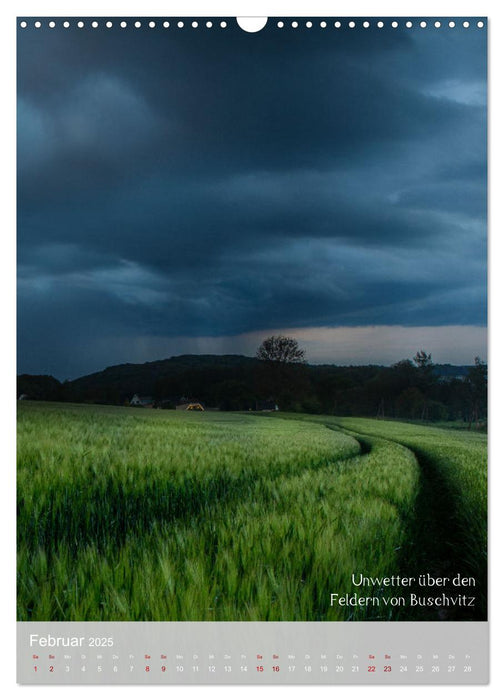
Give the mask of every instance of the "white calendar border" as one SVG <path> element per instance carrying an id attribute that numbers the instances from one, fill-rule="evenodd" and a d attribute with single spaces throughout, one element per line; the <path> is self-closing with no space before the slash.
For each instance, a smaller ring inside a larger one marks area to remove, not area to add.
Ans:
<path id="1" fill-rule="evenodd" d="M 67 687 L 32 687 L 15 685 L 15 546 L 14 538 L 15 436 L 15 220 L 15 70 L 15 16 L 49 15 L 210 16 L 377 16 L 489 16 L 490 72 L 490 171 L 493 175 L 493 185 L 489 190 L 489 200 L 492 204 L 489 231 L 492 257 L 489 262 L 491 289 L 490 323 L 491 433 L 503 422 L 504 414 L 496 393 L 503 388 L 502 329 L 497 313 L 498 300 L 504 301 L 503 275 L 498 273 L 504 261 L 502 233 L 504 229 L 501 189 L 503 183 L 497 180 L 497 161 L 503 157 L 503 135 L 496 125 L 504 123 L 503 97 L 498 85 L 497 66 L 504 66 L 504 11 L 500 3 L 488 1 L 445 0 L 417 2 L 341 0 L 333 3 L 322 0 L 228 1 L 142 2 L 106 0 L 102 3 L 67 0 L 63 2 L 5 1 L 0 8 L 2 91 L 7 114 L 2 118 L 2 153 L 8 156 L 4 158 L 2 183 L 3 221 L 1 260 L 2 315 L 4 335 L 0 351 L 3 403 L 0 408 L 3 451 L 1 501 L 4 564 L 0 591 L 2 603 L 1 646 L 2 688 L 16 694 L 36 693 L 39 698 L 66 697 L 71 690 Z M 497 697 L 504 687 L 499 677 L 504 649 L 497 630 L 504 624 L 504 596 L 498 596 L 504 574 L 497 546 L 490 546 L 491 597 L 491 685 L 477 688 L 478 693 Z M 490 466 L 492 543 L 503 526 L 499 495 L 504 493 L 502 451 L 492 443 Z M 345 686 L 341 688 L 314 686 L 307 691 L 323 698 L 333 698 L 335 693 L 351 699 L 369 691 L 378 699 L 404 696 L 405 687 L 379 687 Z M 157 686 L 146 691 L 160 697 L 193 698 L 193 692 L 212 699 L 234 697 L 237 687 Z M 415 695 L 427 691 L 431 697 L 473 698 L 473 687 L 432 687 L 408 686 L 406 693 Z M 92 688 L 93 696 L 131 698 L 138 697 L 138 686 L 104 686 Z M 307 686 L 261 687 L 261 695 L 272 698 L 284 693 L 291 698 L 306 698 Z M 72 697 L 89 697 L 89 687 L 71 686 Z M 256 697 L 256 685 L 238 689 L 242 697 Z"/>

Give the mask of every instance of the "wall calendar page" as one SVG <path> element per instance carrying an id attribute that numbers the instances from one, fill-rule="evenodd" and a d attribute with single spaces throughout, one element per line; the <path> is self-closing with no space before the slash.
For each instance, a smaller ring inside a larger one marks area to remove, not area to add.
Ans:
<path id="1" fill-rule="evenodd" d="M 487 17 L 307 16 L 238 19 L 232 16 L 21 16 L 17 18 L 17 429 L 17 681 L 21 685 L 240 684 L 480 685 L 489 683 L 487 580 Z"/>

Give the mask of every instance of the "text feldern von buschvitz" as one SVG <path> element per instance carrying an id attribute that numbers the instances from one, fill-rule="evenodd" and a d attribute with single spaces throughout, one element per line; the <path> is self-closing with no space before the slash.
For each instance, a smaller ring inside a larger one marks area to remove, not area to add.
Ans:
<path id="1" fill-rule="evenodd" d="M 387 577 L 371 577 L 358 573 L 352 573 L 352 580 L 353 587 L 370 587 L 373 591 L 373 595 L 362 595 L 359 593 L 330 593 L 330 605 L 344 607 L 358 607 L 379 606 L 383 605 L 397 607 L 401 606 L 422 607 L 474 607 L 476 597 L 465 592 L 456 592 L 460 589 L 472 588 L 476 586 L 476 580 L 472 577 L 466 577 L 459 574 L 451 576 L 435 576 L 430 573 L 423 573 L 416 576 L 407 576 L 395 575 Z M 422 595 L 418 591 L 403 595 L 403 589 L 412 587 L 430 589 L 429 593 L 434 593 L 433 589 L 437 589 L 434 595 Z M 395 595 L 387 595 L 386 589 L 397 588 L 401 589 L 401 594 Z M 375 591 L 380 591 L 378 596 Z M 442 588 L 450 591 L 441 590 Z"/>

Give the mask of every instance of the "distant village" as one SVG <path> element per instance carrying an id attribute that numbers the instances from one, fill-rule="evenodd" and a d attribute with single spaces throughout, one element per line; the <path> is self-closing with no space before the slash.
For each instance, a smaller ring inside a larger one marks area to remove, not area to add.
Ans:
<path id="1" fill-rule="evenodd" d="M 193 398 L 182 397 L 177 400 L 167 398 L 158 400 L 151 396 L 141 396 L 135 393 L 129 402 L 129 406 L 137 408 L 164 409 L 173 409 L 181 411 L 217 411 L 222 410 L 218 407 L 205 405 L 203 402 Z M 250 408 L 250 410 L 269 412 L 279 410 L 279 407 L 273 399 L 265 401 L 255 401 L 254 409 Z M 29 398 L 24 395 L 19 398 Z"/>
<path id="2" fill-rule="evenodd" d="M 17 375 L 17 396 L 19 400 L 52 401 L 113 405 L 145 410 L 162 409 L 197 412 L 219 411 L 296 412 L 335 415 L 348 415 L 428 421 L 461 421 L 470 429 L 474 426 L 485 427 L 487 414 L 487 365 L 477 356 L 473 365 L 459 366 L 434 364 L 429 353 L 420 350 L 413 359 L 404 359 L 390 366 L 367 365 L 363 366 L 310 365 L 304 362 L 292 363 L 275 362 L 238 355 L 208 356 L 185 355 L 147 363 L 115 365 L 93 374 L 62 382 L 49 375 Z"/>

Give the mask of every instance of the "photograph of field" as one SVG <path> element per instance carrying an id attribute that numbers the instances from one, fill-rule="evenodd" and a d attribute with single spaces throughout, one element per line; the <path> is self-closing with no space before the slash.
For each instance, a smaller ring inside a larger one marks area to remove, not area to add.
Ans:
<path id="1" fill-rule="evenodd" d="M 487 619 L 487 21 L 271 18 L 259 32 L 244 31 L 235 18 L 99 18 L 19 20 L 17 40 L 17 566 L 17 615 L 19 621 L 462 621 Z"/>
<path id="2" fill-rule="evenodd" d="M 442 572 L 439 549 L 442 520 L 453 535 L 451 562 L 465 575 L 478 575 L 478 593 L 484 590 L 486 527 L 486 441 L 480 434 L 391 422 L 321 416 L 155 411 L 135 412 L 128 408 L 22 402 L 19 415 L 19 581 L 18 620 L 275 620 L 416 619 L 410 609 L 391 612 L 361 609 L 353 612 L 329 606 L 331 592 L 349 590 L 352 571 L 376 577 L 398 573 Z M 425 489 L 432 493 L 443 488 L 450 494 L 451 513 L 440 499 L 425 503 Z M 438 609 L 417 614 L 420 619 L 443 619 Z M 471 620 L 484 615 L 484 602 L 480 598 L 478 608 L 468 612 Z M 431 472 L 423 476 L 419 464 L 429 463 Z M 444 505 L 443 515 L 433 510 Z M 430 532 L 422 532 L 430 519 Z"/>

